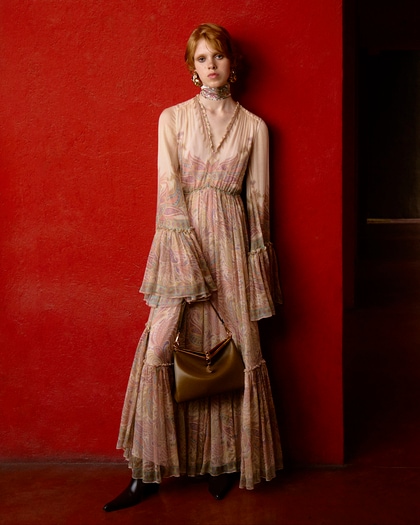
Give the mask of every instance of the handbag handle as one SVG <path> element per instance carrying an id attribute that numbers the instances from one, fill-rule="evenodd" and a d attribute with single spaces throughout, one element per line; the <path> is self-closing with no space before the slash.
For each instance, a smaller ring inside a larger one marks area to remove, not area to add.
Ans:
<path id="1" fill-rule="evenodd" d="M 179 341 L 180 334 L 184 318 L 184 316 L 185 308 L 188 303 L 184 300 L 183 302 L 178 323 L 177 332 L 177 334 L 175 340 L 175 344 L 177 345 Z M 216 314 L 219 319 L 223 325 L 228 337 L 232 336 L 231 332 L 226 325 L 223 319 L 212 302 L 209 299 L 208 303 L 209 302 Z"/>

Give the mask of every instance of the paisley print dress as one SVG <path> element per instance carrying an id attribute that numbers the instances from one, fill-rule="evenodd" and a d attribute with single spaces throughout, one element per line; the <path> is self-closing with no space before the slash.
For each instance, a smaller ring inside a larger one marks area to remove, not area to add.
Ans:
<path id="1" fill-rule="evenodd" d="M 240 472 L 240 487 L 250 489 L 262 479 L 271 480 L 282 466 L 282 453 L 267 368 L 261 352 L 257 320 L 274 315 L 276 302 L 281 302 L 275 254 L 270 238 L 269 207 L 268 131 L 264 122 L 238 104 L 221 143 L 214 145 L 197 97 L 162 111 L 159 121 L 158 169 L 158 195 L 156 228 L 141 289 L 150 308 L 150 316 L 137 348 L 126 392 L 117 447 L 123 450 L 134 478 L 160 483 L 163 477 Z M 182 336 L 187 346 L 202 351 L 213 346 L 225 336 L 224 328 L 209 303 L 209 297 L 222 316 L 242 354 L 245 365 L 245 390 L 177 404 L 173 398 L 173 345 L 183 301 L 187 301 Z"/>

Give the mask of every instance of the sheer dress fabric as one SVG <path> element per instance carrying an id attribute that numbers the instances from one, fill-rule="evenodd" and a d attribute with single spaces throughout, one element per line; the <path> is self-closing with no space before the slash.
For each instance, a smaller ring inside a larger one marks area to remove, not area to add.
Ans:
<path id="1" fill-rule="evenodd" d="M 240 487 L 250 489 L 262 479 L 271 480 L 282 466 L 282 453 L 267 368 L 261 352 L 257 320 L 274 315 L 276 302 L 281 302 L 275 253 L 270 239 L 269 206 L 268 131 L 264 122 L 240 105 L 229 127 L 229 131 L 220 144 L 212 148 L 197 97 L 162 111 L 159 121 L 158 171 L 158 195 L 156 228 L 141 289 L 150 308 L 149 320 L 138 344 L 126 392 L 117 447 L 123 449 L 133 476 L 146 482 L 161 482 L 163 477 L 184 475 L 195 476 L 206 474 L 217 475 L 227 472 L 240 472 Z M 172 355 L 182 301 L 188 301 L 182 337 L 188 347 L 202 351 L 214 345 L 226 335 L 222 325 L 208 302 L 209 297 L 226 322 L 245 362 L 245 387 L 243 391 L 177 404 L 172 397 L 173 377 Z"/>

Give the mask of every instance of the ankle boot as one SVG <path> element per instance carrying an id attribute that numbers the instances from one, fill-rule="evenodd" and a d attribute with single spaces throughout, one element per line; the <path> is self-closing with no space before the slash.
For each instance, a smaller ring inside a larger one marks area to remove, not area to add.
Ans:
<path id="1" fill-rule="evenodd" d="M 159 484 L 155 483 L 143 483 L 142 480 L 132 479 L 126 489 L 114 499 L 106 504 L 102 509 L 106 512 L 110 512 L 134 506 L 138 504 L 149 496 L 158 492 L 159 488 Z"/>
<path id="2" fill-rule="evenodd" d="M 219 475 L 210 477 L 209 484 L 209 491 L 216 500 L 222 500 L 232 488 L 235 482 L 237 477 L 236 473 L 226 473 Z"/>

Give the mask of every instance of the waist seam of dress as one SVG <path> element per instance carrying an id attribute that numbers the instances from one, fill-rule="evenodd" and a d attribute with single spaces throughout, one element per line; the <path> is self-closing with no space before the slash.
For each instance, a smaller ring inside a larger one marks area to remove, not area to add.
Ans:
<path id="1" fill-rule="evenodd" d="M 209 183 L 199 188 L 194 189 L 189 191 L 184 189 L 184 191 L 183 189 L 185 195 L 190 195 L 197 192 L 203 191 L 207 189 L 211 189 L 230 195 L 240 195 L 241 192 L 237 190 L 229 190 L 223 189 Z"/>

